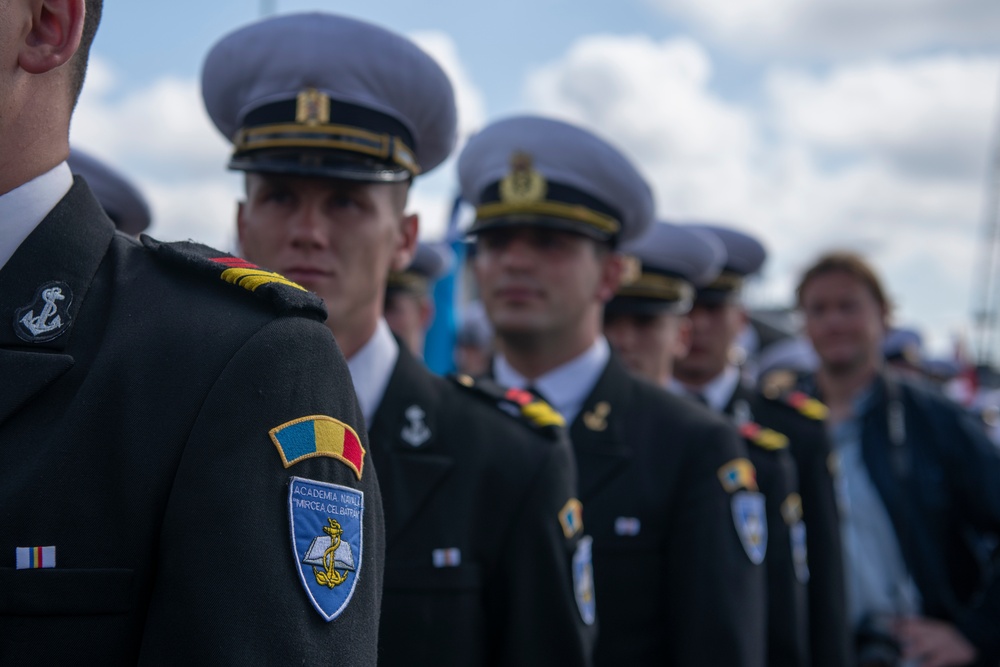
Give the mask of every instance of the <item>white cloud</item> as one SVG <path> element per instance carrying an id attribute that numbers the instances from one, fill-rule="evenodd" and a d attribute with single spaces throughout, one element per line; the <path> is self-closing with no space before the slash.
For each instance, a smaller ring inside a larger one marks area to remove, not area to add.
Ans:
<path id="1" fill-rule="evenodd" d="M 988 146 L 982 139 L 989 136 L 997 114 L 998 93 L 995 86 L 1000 80 L 1000 58 L 948 56 L 922 58 L 903 62 L 881 61 L 841 68 L 824 77 L 799 71 L 779 70 L 768 76 L 767 88 L 773 101 L 774 123 L 791 138 L 833 155 L 884 158 L 898 169 L 926 175 L 966 178 L 982 172 Z"/>
<path id="2" fill-rule="evenodd" d="M 430 174 L 416 179 L 409 201 L 409 208 L 420 214 L 422 239 L 436 240 L 444 237 L 457 189 L 455 174 L 455 162 L 466 140 L 486 123 L 486 105 L 482 91 L 472 80 L 461 59 L 454 41 L 449 35 L 435 30 L 410 34 L 411 38 L 437 61 L 447 74 L 453 85 L 458 113 L 458 141 L 453 155 Z"/>
<path id="3" fill-rule="evenodd" d="M 164 240 L 193 239 L 219 247 L 230 248 L 237 180 L 225 168 L 230 150 L 229 145 L 214 128 L 203 109 L 198 82 L 167 77 L 155 80 L 145 86 L 124 91 L 112 67 L 98 57 L 92 56 L 87 81 L 71 126 L 71 142 L 117 169 L 136 184 L 149 200 L 153 215 L 153 223 L 148 233 Z"/>
<path id="4" fill-rule="evenodd" d="M 689 39 L 655 42 L 645 37 L 591 37 L 580 38 L 562 58 L 537 70 L 526 82 L 525 96 L 528 107 L 581 123 L 612 139 L 638 162 L 656 192 L 659 213 L 668 219 L 717 221 L 746 229 L 762 237 L 771 252 L 764 283 L 753 293 L 771 303 L 789 304 L 797 274 L 823 250 L 846 247 L 862 251 L 884 272 L 900 306 L 900 318 L 934 326 L 933 341 L 942 342 L 965 321 L 981 201 L 982 169 L 991 131 L 990 93 L 982 91 L 996 62 L 945 57 L 832 69 L 826 78 L 786 69 L 771 75 L 766 108 L 744 107 L 722 99 L 712 87 L 712 62 L 704 49 Z"/>
<path id="5" fill-rule="evenodd" d="M 995 47 L 996 27 L 1000 21 L 1000 3 L 988 0 L 738 0 L 647 0 L 669 15 L 684 18 L 705 29 L 722 44 L 734 50 L 751 50 L 769 53 L 790 53 L 830 56 L 856 55 L 860 50 L 872 53 L 897 53 L 909 50 L 947 46 L 980 47 Z"/>

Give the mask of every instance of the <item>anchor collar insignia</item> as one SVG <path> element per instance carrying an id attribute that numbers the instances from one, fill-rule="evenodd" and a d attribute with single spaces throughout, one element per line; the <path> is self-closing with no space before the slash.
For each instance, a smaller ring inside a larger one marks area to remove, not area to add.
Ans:
<path id="1" fill-rule="evenodd" d="M 72 318 L 70 314 L 70 306 L 73 300 L 73 294 L 69 285 L 61 281 L 50 281 L 39 286 L 32 302 L 15 311 L 13 324 L 16 335 L 21 339 L 30 343 L 44 343 L 59 337 L 69 330 Z"/>

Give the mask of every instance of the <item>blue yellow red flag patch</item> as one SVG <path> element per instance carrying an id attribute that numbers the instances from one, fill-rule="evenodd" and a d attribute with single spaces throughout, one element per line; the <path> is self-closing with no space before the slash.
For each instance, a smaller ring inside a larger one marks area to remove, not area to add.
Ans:
<path id="1" fill-rule="evenodd" d="M 363 547 L 362 533 L 364 504 L 363 492 L 343 486 L 294 477 L 290 481 L 289 508 L 293 552 L 300 579 L 313 606 L 326 621 L 331 621 L 341 614 L 351 600 L 361 570 Z"/>
<path id="2" fill-rule="evenodd" d="M 730 461 L 718 469 L 718 477 L 724 488 L 728 493 L 732 493 L 741 489 L 746 489 L 750 491 L 757 491 L 756 471 L 752 463 L 747 458 L 738 458 Z"/>
<path id="3" fill-rule="evenodd" d="M 581 531 L 583 527 L 582 510 L 582 504 L 577 498 L 570 498 L 560 511 L 558 516 L 564 535 L 567 539 L 571 538 Z"/>
<path id="4" fill-rule="evenodd" d="M 765 509 L 765 498 L 760 492 L 740 491 L 733 495 L 731 502 L 734 523 L 741 542 L 751 562 L 757 565 L 762 563 L 766 554 L 768 531 Z"/>
<path id="5" fill-rule="evenodd" d="M 16 569 L 29 569 L 54 568 L 56 564 L 56 546 L 38 546 L 36 547 L 16 547 Z"/>
<path id="6" fill-rule="evenodd" d="M 318 456 L 327 456 L 340 460 L 353 470 L 360 481 L 362 474 L 365 452 L 357 433 L 347 424 L 328 416 L 314 415 L 290 421 L 271 430 L 269 434 L 279 451 L 283 463 L 286 468 L 302 460 Z"/>

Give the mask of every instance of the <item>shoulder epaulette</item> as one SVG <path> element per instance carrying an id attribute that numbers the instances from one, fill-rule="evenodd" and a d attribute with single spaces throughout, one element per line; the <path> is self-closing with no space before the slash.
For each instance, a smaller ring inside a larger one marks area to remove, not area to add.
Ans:
<path id="1" fill-rule="evenodd" d="M 827 418 L 829 410 L 825 404 L 803 392 L 799 391 L 792 391 L 783 395 L 783 401 L 803 415 L 813 420 L 822 421 Z"/>
<path id="2" fill-rule="evenodd" d="M 774 451 L 787 448 L 789 443 L 787 436 L 781 433 L 768 428 L 763 427 L 755 422 L 749 421 L 742 424 L 739 429 L 741 434 L 746 440 L 763 449 L 770 451 Z"/>
<path id="3" fill-rule="evenodd" d="M 292 311 L 305 311 L 323 321 L 326 317 L 326 308 L 318 296 L 279 274 L 265 270 L 245 260 L 219 251 L 199 243 L 187 242 L 162 243 L 143 235 L 142 242 L 155 256 L 195 273 L 227 282 L 269 302 L 281 312 Z"/>
<path id="4" fill-rule="evenodd" d="M 536 429 L 554 437 L 565 427 L 565 421 L 561 414 L 544 401 L 526 390 L 505 387 L 488 378 L 477 379 L 465 374 L 453 374 L 448 377 L 458 385 L 487 400 L 498 407 L 504 412 L 521 420 Z"/>

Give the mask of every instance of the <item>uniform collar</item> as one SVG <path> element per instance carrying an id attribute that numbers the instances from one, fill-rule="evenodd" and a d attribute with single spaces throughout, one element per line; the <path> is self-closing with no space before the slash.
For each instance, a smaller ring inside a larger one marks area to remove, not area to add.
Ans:
<path id="1" fill-rule="evenodd" d="M 727 365 L 721 373 L 705 385 L 700 388 L 685 386 L 686 393 L 701 394 L 711 409 L 717 412 L 724 412 L 733 396 L 740 381 L 740 370 L 735 366 Z"/>
<path id="2" fill-rule="evenodd" d="M 359 404 L 366 421 L 366 426 L 370 429 L 374 415 L 383 397 L 399 355 L 399 347 L 384 319 L 380 319 L 373 335 L 347 362 L 354 385 Z"/>
<path id="3" fill-rule="evenodd" d="M 513 368 L 502 354 L 495 357 L 493 370 L 495 379 L 499 384 L 523 389 L 530 385 L 564 417 L 567 423 L 572 423 L 586 398 L 600 378 L 610 358 L 610 348 L 605 338 L 601 335 L 586 351 L 569 361 L 530 382 Z"/>
<path id="4" fill-rule="evenodd" d="M 7 193 L 0 196 L 0 269 L 4 266 L 21 244 L 66 194 L 73 183 L 72 174 L 65 160 L 49 171 Z"/>

